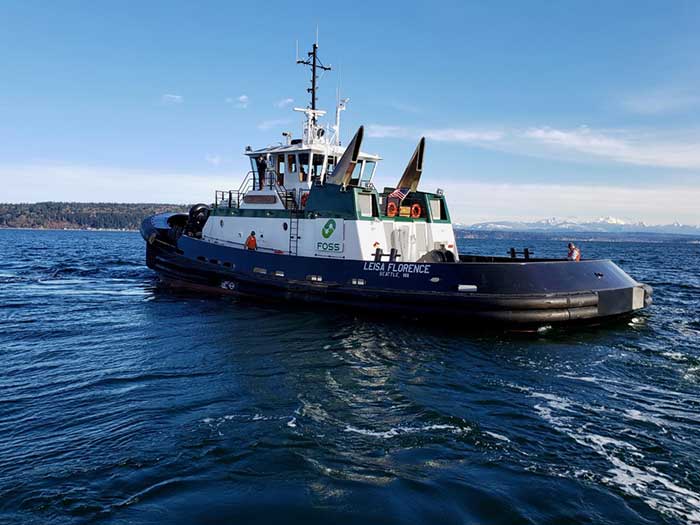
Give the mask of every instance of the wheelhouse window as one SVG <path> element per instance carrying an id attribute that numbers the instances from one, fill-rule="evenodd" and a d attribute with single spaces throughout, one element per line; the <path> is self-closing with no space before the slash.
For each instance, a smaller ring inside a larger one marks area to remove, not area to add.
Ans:
<path id="1" fill-rule="evenodd" d="M 284 185 L 285 165 L 284 155 L 277 155 L 276 158 L 276 166 L 277 180 L 277 184 L 282 186 Z"/>
<path id="2" fill-rule="evenodd" d="M 365 161 L 358 160 L 353 170 L 349 183 L 350 186 L 359 186 L 360 179 L 364 162 Z"/>
<path id="3" fill-rule="evenodd" d="M 335 156 L 329 156 L 327 162 L 325 174 L 328 175 L 332 174 L 333 170 L 334 170 L 336 165 L 337 159 Z"/>
<path id="4" fill-rule="evenodd" d="M 287 157 L 287 165 L 288 173 L 296 173 L 297 171 L 297 162 L 296 155 L 294 154 L 288 154 Z"/>
<path id="5" fill-rule="evenodd" d="M 298 153 L 299 169 L 299 182 L 308 182 L 309 172 L 309 153 Z"/>
<path id="6" fill-rule="evenodd" d="M 446 220 L 447 218 L 442 200 L 440 199 L 430 198 L 429 203 L 431 216 L 433 220 Z"/>
<path id="7" fill-rule="evenodd" d="M 371 182 L 376 166 L 376 161 L 365 160 L 359 183 L 360 186 L 365 187 Z"/>
<path id="8" fill-rule="evenodd" d="M 321 176 L 324 162 L 324 155 L 320 154 L 313 154 L 313 162 L 311 168 L 311 176 L 314 178 Z"/>
<path id="9" fill-rule="evenodd" d="M 361 218 L 362 217 L 373 217 L 378 216 L 377 207 L 374 203 L 374 199 L 372 194 L 367 194 L 359 193 L 357 197 L 358 197 L 358 205 Z"/>

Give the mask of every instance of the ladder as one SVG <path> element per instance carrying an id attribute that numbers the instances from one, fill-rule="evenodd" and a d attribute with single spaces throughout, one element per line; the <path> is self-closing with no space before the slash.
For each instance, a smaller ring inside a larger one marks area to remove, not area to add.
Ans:
<path id="1" fill-rule="evenodd" d="M 299 226 L 299 219 L 300 213 L 296 210 L 290 210 L 289 245 L 289 255 L 298 255 Z"/>

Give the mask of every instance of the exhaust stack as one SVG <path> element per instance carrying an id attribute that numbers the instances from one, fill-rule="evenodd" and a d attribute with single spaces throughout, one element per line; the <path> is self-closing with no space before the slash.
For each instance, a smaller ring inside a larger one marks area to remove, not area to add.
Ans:
<path id="1" fill-rule="evenodd" d="M 361 125 L 355 135 L 348 145 L 344 153 L 338 162 L 333 172 L 326 179 L 326 183 L 341 185 L 345 188 L 350 180 L 358 160 L 361 145 L 363 137 L 364 129 Z"/>
<path id="2" fill-rule="evenodd" d="M 425 137 L 422 137 L 419 142 L 396 188 L 408 188 L 410 192 L 415 192 L 417 189 L 423 169 L 423 160 L 425 144 Z"/>

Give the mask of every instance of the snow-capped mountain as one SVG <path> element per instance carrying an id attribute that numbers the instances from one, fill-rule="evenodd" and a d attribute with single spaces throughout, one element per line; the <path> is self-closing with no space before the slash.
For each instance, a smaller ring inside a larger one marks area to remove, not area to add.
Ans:
<path id="1" fill-rule="evenodd" d="M 502 221 L 482 222 L 464 226 L 465 228 L 473 230 L 506 231 L 517 231 L 521 232 L 532 231 L 563 231 L 613 233 L 618 232 L 641 233 L 686 234 L 695 235 L 700 235 L 700 226 L 686 225 L 676 222 L 666 225 L 648 225 L 641 221 L 633 221 L 609 216 L 596 219 L 557 218 L 553 217 L 531 222 L 521 221 Z"/>

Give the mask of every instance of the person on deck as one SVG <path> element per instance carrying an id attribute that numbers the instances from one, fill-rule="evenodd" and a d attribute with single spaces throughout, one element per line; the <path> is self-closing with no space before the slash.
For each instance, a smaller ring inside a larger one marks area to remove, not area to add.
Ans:
<path id="1" fill-rule="evenodd" d="M 258 177 L 257 186 L 254 180 L 254 190 L 256 185 L 259 191 L 263 189 L 263 188 L 267 170 L 268 166 L 267 160 L 262 156 L 257 158 Z"/>
<path id="2" fill-rule="evenodd" d="M 248 237 L 245 242 L 245 248 L 249 250 L 253 250 L 253 251 L 257 250 L 257 242 L 254 231 L 251 231 L 250 235 Z"/>
<path id="3" fill-rule="evenodd" d="M 579 249 L 574 244 L 570 242 L 568 245 L 568 253 L 567 258 L 568 260 L 577 262 L 580 261 L 581 257 L 581 253 Z"/>

